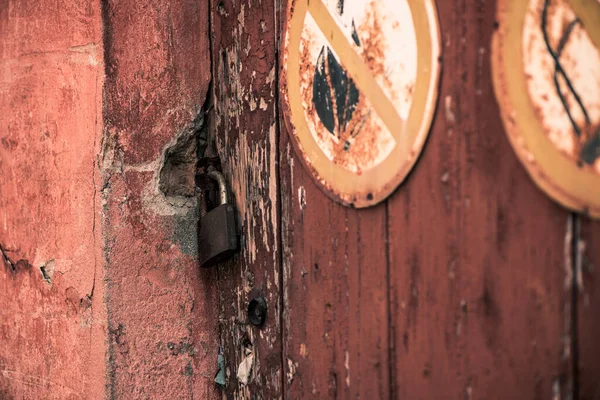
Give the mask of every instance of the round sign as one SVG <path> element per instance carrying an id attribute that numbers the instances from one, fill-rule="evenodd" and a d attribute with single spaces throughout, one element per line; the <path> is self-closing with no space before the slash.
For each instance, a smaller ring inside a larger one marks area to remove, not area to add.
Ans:
<path id="1" fill-rule="evenodd" d="M 533 180 L 551 197 L 566 207 L 598 217 L 600 212 L 600 2 L 596 0 L 530 0 L 522 1 L 500 0 L 498 4 L 498 29 L 493 40 L 492 59 L 494 87 L 511 144 Z"/>
<path id="2" fill-rule="evenodd" d="M 388 197 L 406 177 L 418 158 L 427 136 L 435 107 L 439 75 L 440 37 L 434 0 L 289 0 L 285 20 L 285 37 L 282 44 L 281 81 L 282 94 L 281 101 L 286 123 L 297 152 L 315 179 L 329 196 L 344 204 L 359 207 L 372 206 Z"/>

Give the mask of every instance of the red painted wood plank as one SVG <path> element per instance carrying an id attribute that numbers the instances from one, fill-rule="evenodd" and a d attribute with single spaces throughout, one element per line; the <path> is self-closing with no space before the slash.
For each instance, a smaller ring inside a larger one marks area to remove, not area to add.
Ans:
<path id="1" fill-rule="evenodd" d="M 421 160 L 407 183 L 389 201 L 391 312 L 393 339 L 393 397 L 398 398 L 427 399 L 432 398 L 552 398 L 557 390 L 565 396 L 570 392 L 570 369 L 563 357 L 568 356 L 570 342 L 563 343 L 570 315 L 564 312 L 570 301 L 570 290 L 565 288 L 564 243 L 569 213 L 554 204 L 537 189 L 517 160 L 505 136 L 492 88 L 490 68 L 490 42 L 494 27 L 495 4 L 457 0 L 438 3 L 444 46 L 444 70 L 438 110 L 432 131 Z"/>
<path id="2" fill-rule="evenodd" d="M 283 251 L 284 340 L 285 398 L 388 398 L 389 392 L 388 285 L 386 242 L 386 207 L 385 202 L 376 207 L 359 211 L 334 202 L 319 189 L 293 149 L 289 133 L 283 121 L 284 115 L 280 114 L 281 138 L 280 142 L 281 220 Z M 284 15 L 279 16 L 281 32 Z M 280 11 L 286 10 L 286 4 L 282 4 Z"/>
<path id="3" fill-rule="evenodd" d="M 286 396 L 297 398 L 304 396 L 308 398 L 366 397 L 383 398 L 388 394 L 387 280 L 385 238 L 385 205 L 362 211 L 350 209 L 333 202 L 318 189 L 292 152 L 288 138 L 284 136 L 281 144 L 286 150 L 282 155 L 282 222 L 284 249 L 284 340 L 286 363 Z"/>
<path id="4" fill-rule="evenodd" d="M 291 149 L 286 132 L 282 133 L 282 226 L 284 234 L 284 345 L 286 354 L 287 394 L 294 396 L 336 397 L 370 392 L 373 397 L 418 398 L 486 396 L 540 398 L 571 392 L 571 371 L 569 362 L 570 336 L 570 288 L 565 289 L 565 238 L 569 213 L 555 205 L 537 189 L 515 157 L 503 131 L 490 80 L 489 49 L 494 23 L 495 5 L 458 1 L 439 3 L 444 44 L 444 74 L 438 110 L 430 140 L 414 173 L 389 201 L 387 215 L 384 206 L 359 211 L 341 208 L 324 197 L 316 188 Z M 352 360 L 371 356 L 372 363 L 363 363 L 355 382 Z M 377 363 L 390 361 L 391 376 Z M 368 260 L 369 281 L 364 281 L 364 260 Z M 380 313 L 389 307 L 390 327 Z M 368 325 L 361 324 L 364 313 L 372 313 Z M 386 268 L 385 251 L 389 251 L 389 277 Z M 349 386 L 338 383 L 349 375 Z M 370 236 L 365 240 L 364 227 L 369 226 Z M 342 361 L 348 351 L 349 369 Z M 332 329 L 339 340 L 329 340 Z M 389 296 L 389 306 L 380 298 Z"/>

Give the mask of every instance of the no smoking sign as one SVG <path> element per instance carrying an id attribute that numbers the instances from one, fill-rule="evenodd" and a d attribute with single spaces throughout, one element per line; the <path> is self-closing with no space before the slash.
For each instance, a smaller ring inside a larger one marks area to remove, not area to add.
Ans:
<path id="1" fill-rule="evenodd" d="M 406 177 L 415 163 L 425 143 L 436 103 L 439 74 L 440 36 L 434 0 L 290 0 L 286 14 L 281 69 L 282 109 L 297 152 L 320 186 L 329 196 L 346 205 L 365 207 L 377 204 L 391 194 Z"/>

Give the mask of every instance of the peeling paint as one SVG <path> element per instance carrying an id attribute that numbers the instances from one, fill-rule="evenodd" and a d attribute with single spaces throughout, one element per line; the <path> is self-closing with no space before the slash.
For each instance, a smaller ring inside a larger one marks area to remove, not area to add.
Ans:
<path id="1" fill-rule="evenodd" d="M 298 189 L 298 197 L 299 205 L 301 210 L 304 210 L 306 206 L 306 194 L 305 190 L 303 186 L 300 186 Z"/>
<path id="2" fill-rule="evenodd" d="M 287 383 L 289 386 L 292 382 L 296 373 L 296 370 L 298 366 L 298 363 L 293 361 L 292 359 L 288 358 L 287 361 L 287 366 L 286 375 Z"/>
<path id="3" fill-rule="evenodd" d="M 223 393 L 224 396 L 243 399 L 253 397 L 276 398 L 281 391 L 281 361 L 273 359 L 268 355 L 280 346 L 280 319 L 277 314 L 281 309 L 279 294 L 280 269 L 278 211 L 278 131 L 275 109 L 276 91 L 275 84 L 274 35 L 263 32 L 275 33 L 274 20 L 265 17 L 275 6 L 264 3 L 259 7 L 249 3 L 224 3 L 222 15 L 214 22 L 213 75 L 215 81 L 214 138 L 217 153 L 222 162 L 223 171 L 230 186 L 231 199 L 237 210 L 241 244 L 238 256 L 221 270 L 220 291 L 221 313 L 221 339 L 228 356 L 236 366 L 242 365 L 245 355 L 243 350 L 249 342 L 253 343 L 253 375 L 246 386 L 236 379 Z M 247 324 L 247 301 L 257 295 L 264 296 L 270 310 L 265 323 L 259 330 Z"/>
<path id="4" fill-rule="evenodd" d="M 346 387 L 350 387 L 350 355 L 348 350 L 346 350 L 345 353 L 344 366 L 346 370 L 346 376 L 345 381 Z"/>
<path id="5" fill-rule="evenodd" d="M 253 367 L 254 355 L 250 349 L 246 349 L 245 354 L 242 360 L 238 366 L 237 373 L 237 378 L 239 382 L 243 385 L 248 385 L 251 377 Z"/>
<path id="6" fill-rule="evenodd" d="M 301 343 L 299 352 L 302 357 L 306 358 L 308 355 L 308 349 L 306 344 L 305 343 Z"/>
<path id="7" fill-rule="evenodd" d="M 585 255 L 586 245 L 585 241 L 580 240 L 577 244 L 577 253 L 575 273 L 575 281 L 578 289 L 578 293 L 581 295 L 585 294 L 583 279 L 583 262 Z"/>
<path id="8" fill-rule="evenodd" d="M 451 95 L 447 95 L 444 100 L 445 110 L 445 117 L 447 122 L 452 125 L 456 122 L 456 117 L 452 107 L 452 99 Z"/>

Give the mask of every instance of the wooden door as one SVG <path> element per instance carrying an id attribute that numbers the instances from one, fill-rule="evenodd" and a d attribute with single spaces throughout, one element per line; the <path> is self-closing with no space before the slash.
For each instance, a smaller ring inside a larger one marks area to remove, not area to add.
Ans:
<path id="1" fill-rule="evenodd" d="M 339 205 L 318 188 L 293 147 L 280 110 L 279 53 L 287 4 L 276 1 L 211 1 L 213 104 L 211 119 L 214 144 L 231 187 L 240 217 L 242 251 L 235 259 L 219 267 L 220 337 L 228 365 L 227 398 L 354 398 L 443 399 L 502 398 L 519 399 L 600 398 L 600 357 L 598 312 L 600 308 L 600 287 L 592 266 L 600 264 L 600 225 L 555 204 L 533 183 L 508 142 L 492 86 L 490 49 L 496 23 L 496 1 L 455 0 L 437 1 L 441 31 L 443 72 L 432 127 L 421 157 L 407 180 L 384 203 L 360 210 Z M 269 308 L 265 325 L 258 328 L 248 323 L 247 305 L 253 297 L 264 297 Z M 239 367 L 246 362 L 253 367 L 251 372 Z"/>

